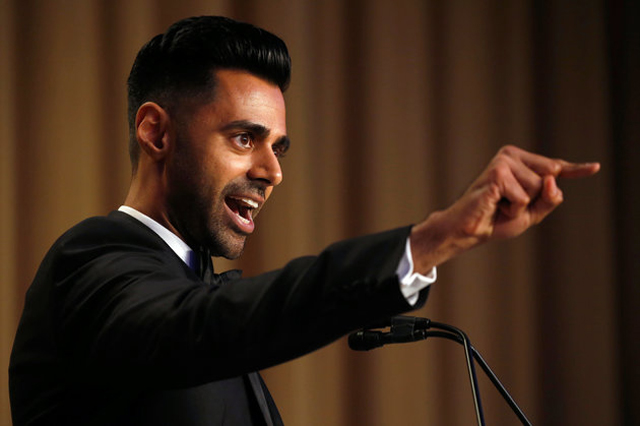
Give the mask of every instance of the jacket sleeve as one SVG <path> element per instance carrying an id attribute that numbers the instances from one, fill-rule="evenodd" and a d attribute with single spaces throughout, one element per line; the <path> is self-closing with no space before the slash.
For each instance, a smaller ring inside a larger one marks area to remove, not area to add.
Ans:
<path id="1" fill-rule="evenodd" d="M 56 339 L 60 350 L 77 376 L 92 381 L 137 381 L 174 386 L 191 386 L 272 366 L 313 351 L 356 329 L 381 318 L 413 309 L 402 296 L 395 272 L 410 228 L 404 228 L 333 244 L 318 255 L 295 259 L 281 269 L 254 277 L 234 280 L 219 286 L 206 285 L 161 242 L 155 248 L 145 239 L 125 241 L 100 232 L 71 238 L 61 243 L 51 262 Z M 424 303 L 427 291 L 423 291 L 419 305 Z"/>

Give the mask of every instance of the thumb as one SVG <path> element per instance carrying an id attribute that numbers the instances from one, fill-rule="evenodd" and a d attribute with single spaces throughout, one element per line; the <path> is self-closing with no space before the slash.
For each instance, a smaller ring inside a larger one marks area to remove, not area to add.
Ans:
<path id="1" fill-rule="evenodd" d="M 558 188 L 555 177 L 548 175 L 543 178 L 543 187 L 540 195 L 530 207 L 532 222 L 536 224 L 539 223 L 558 206 L 563 202 L 563 194 L 560 188 Z"/>

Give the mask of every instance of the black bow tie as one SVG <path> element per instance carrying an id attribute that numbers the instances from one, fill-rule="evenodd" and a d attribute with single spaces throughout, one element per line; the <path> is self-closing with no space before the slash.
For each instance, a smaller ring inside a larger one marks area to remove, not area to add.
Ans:
<path id="1" fill-rule="evenodd" d="M 237 269 L 227 271 L 220 274 L 215 274 L 211 257 L 209 250 L 205 248 L 201 248 L 198 253 L 199 257 L 199 275 L 205 283 L 208 283 L 212 285 L 221 285 L 229 281 L 241 278 L 242 271 Z"/>

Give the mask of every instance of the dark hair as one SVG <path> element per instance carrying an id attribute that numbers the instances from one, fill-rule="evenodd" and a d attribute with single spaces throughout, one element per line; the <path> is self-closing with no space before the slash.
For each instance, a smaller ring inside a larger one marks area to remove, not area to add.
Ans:
<path id="1" fill-rule="evenodd" d="M 184 19 L 170 26 L 164 34 L 157 35 L 141 48 L 135 60 L 128 79 L 128 92 L 129 152 L 133 170 L 136 170 L 139 157 L 139 149 L 136 138 L 135 120 L 138 108 L 145 102 L 152 101 L 170 110 L 185 97 L 212 97 L 215 84 L 214 71 L 218 69 L 238 69 L 247 71 L 276 85 L 284 92 L 290 82 L 291 62 L 285 43 L 275 35 L 250 24 L 238 22 L 226 17 L 203 16 Z"/>

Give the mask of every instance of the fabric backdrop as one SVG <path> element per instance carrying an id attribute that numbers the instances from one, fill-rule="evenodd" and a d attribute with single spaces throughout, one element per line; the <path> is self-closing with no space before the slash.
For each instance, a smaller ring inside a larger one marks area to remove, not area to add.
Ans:
<path id="1" fill-rule="evenodd" d="M 463 328 L 535 425 L 640 425 L 640 381 L 638 329 L 640 306 L 639 230 L 640 50 L 640 13 L 637 1 L 551 1 L 303 0 L 254 1 L 208 0 L 0 0 L 0 425 L 10 425 L 6 367 L 25 292 L 45 251 L 64 230 L 87 216 L 104 214 L 120 205 L 127 192 L 130 171 L 127 150 L 125 80 L 139 46 L 177 19 L 198 14 L 222 14 L 263 26 L 281 36 L 289 45 L 294 64 L 293 81 L 286 95 L 292 149 L 284 160 L 285 179 L 258 220 L 258 231 L 249 241 L 246 255 L 235 265 L 217 261 L 217 269 L 239 265 L 249 276 L 276 267 L 296 256 L 315 253 L 335 240 L 416 222 L 455 200 L 502 144 L 510 143 L 551 156 L 602 162 L 602 171 L 592 179 L 562 182 L 566 203 L 546 221 L 517 240 L 493 243 L 443 265 L 427 306 L 415 314 Z M 452 342 L 436 339 L 363 353 L 351 353 L 343 339 L 309 356 L 264 372 L 288 425 L 469 425 L 475 422 L 462 349 Z M 479 370 L 486 420 L 490 425 L 513 425 L 519 422 Z"/>

